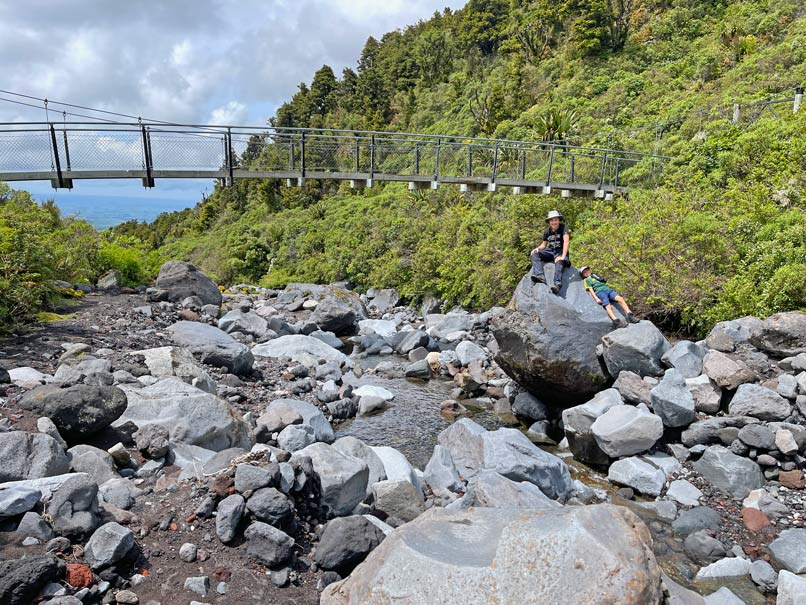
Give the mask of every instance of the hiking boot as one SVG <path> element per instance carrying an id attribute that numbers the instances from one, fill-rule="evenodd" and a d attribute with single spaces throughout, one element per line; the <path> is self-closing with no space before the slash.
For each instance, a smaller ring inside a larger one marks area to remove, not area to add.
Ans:
<path id="1" fill-rule="evenodd" d="M 637 319 L 633 313 L 628 313 L 627 316 L 627 321 L 632 324 L 637 324 L 641 320 Z"/>
<path id="2" fill-rule="evenodd" d="M 615 319 L 613 320 L 612 321 L 612 325 L 613 329 L 616 329 L 624 327 L 628 324 L 624 323 L 621 319 Z"/>
<path id="3" fill-rule="evenodd" d="M 532 274 L 531 277 L 532 284 L 541 283 L 545 284 L 546 282 L 545 277 L 543 274 L 537 275 Z"/>
<path id="4" fill-rule="evenodd" d="M 556 295 L 557 295 L 560 293 L 561 287 L 559 284 L 555 284 L 551 286 L 551 292 Z"/>

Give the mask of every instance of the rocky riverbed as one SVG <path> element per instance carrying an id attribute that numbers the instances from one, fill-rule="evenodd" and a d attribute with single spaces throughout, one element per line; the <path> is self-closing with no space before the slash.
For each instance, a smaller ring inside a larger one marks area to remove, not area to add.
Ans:
<path id="1" fill-rule="evenodd" d="M 343 285 L 292 284 L 280 292 L 240 284 L 223 291 L 190 264 L 167 263 L 153 288 L 122 291 L 110 274 L 62 320 L 0 342 L 0 602 L 12 604 L 145 603 L 324 603 L 478 603 L 795 604 L 806 595 L 806 517 L 803 474 L 806 433 L 806 314 L 792 312 L 767 319 L 745 318 L 719 325 L 704 342 L 670 342 L 648 321 L 614 331 L 571 273 L 558 298 L 524 278 L 508 307 L 473 314 L 432 299 L 415 308 L 402 304 L 394 289 L 355 293 Z"/>

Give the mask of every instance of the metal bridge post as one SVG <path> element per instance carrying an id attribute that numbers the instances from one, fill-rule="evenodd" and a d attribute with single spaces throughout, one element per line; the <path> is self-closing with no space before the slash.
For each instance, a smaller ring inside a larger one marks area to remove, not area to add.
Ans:
<path id="1" fill-rule="evenodd" d="M 521 150 L 520 165 L 520 172 L 521 180 L 526 180 L 526 150 Z"/>
<path id="2" fill-rule="evenodd" d="M 51 139 L 54 157 L 54 162 L 57 175 L 57 179 L 51 182 L 54 189 L 63 188 L 65 187 L 65 182 L 63 178 L 60 161 L 58 148 L 54 125 L 51 122 L 50 129 Z"/>
<path id="3" fill-rule="evenodd" d="M 554 157 L 555 146 L 551 144 L 548 168 L 546 182 L 546 187 L 550 188 L 552 177 Z"/>
<path id="4" fill-rule="evenodd" d="M 373 133 L 370 140 L 370 167 L 369 176 L 371 180 L 374 179 L 375 165 L 375 136 Z"/>
<path id="5" fill-rule="evenodd" d="M 573 183 L 575 182 L 575 156 L 574 154 L 570 154 L 571 163 L 570 168 L 570 182 Z"/>
<path id="6" fill-rule="evenodd" d="M 419 143 L 416 143 L 415 146 L 415 172 L 414 170 L 415 175 L 419 175 L 420 159 L 420 148 Z"/>
<path id="7" fill-rule="evenodd" d="M 494 148 L 494 153 L 492 171 L 491 183 L 495 185 L 497 174 L 498 166 L 499 146 L 496 141 Z"/>
<path id="8" fill-rule="evenodd" d="M 602 190 L 604 189 L 605 177 L 606 167 L 608 155 L 608 151 L 606 149 L 603 154 L 601 165 L 600 174 L 599 189 Z"/>
<path id="9" fill-rule="evenodd" d="M 63 129 L 63 140 L 65 152 L 66 159 L 66 163 L 67 171 L 71 173 L 71 162 L 68 141 L 66 126 Z"/>
<path id="10" fill-rule="evenodd" d="M 228 180 L 227 185 L 234 185 L 234 156 L 232 142 L 232 137 L 231 128 L 228 128 L 225 138 L 225 146 L 227 159 L 226 164 L 228 172 Z"/>
<path id="11" fill-rule="evenodd" d="M 468 145 L 468 175 L 466 176 L 472 177 L 473 175 L 473 148 L 472 143 Z"/>
<path id="12" fill-rule="evenodd" d="M 305 173 L 305 160 L 306 156 L 305 149 L 306 133 L 302 131 L 301 138 L 300 163 L 300 184 L 304 183 Z"/>
<path id="13" fill-rule="evenodd" d="M 142 124 L 141 129 L 143 149 L 144 159 L 144 164 L 146 175 L 143 179 L 143 186 L 147 188 L 154 187 L 154 180 L 152 174 L 152 161 L 151 154 L 150 135 L 145 126 Z"/>
<path id="14" fill-rule="evenodd" d="M 619 184 L 620 168 L 620 158 L 616 158 L 615 176 L 615 180 L 614 187 L 618 188 Z"/>
<path id="15" fill-rule="evenodd" d="M 439 165 L 441 146 L 441 138 L 437 138 L 437 145 L 435 157 L 435 169 L 434 180 L 437 181 L 439 176 Z"/>
<path id="16" fill-rule="evenodd" d="M 355 172 L 360 174 L 360 138 L 356 136 L 355 141 Z"/>

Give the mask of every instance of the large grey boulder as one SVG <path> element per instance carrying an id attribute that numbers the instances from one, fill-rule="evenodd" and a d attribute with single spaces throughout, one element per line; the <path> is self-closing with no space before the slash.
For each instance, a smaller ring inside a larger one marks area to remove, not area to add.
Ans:
<path id="1" fill-rule="evenodd" d="M 100 485 L 110 480 L 119 478 L 114 460 L 108 452 L 99 448 L 85 444 L 81 444 L 71 447 L 67 452 L 70 459 L 70 466 L 73 471 L 89 475 L 96 483 Z"/>
<path id="2" fill-rule="evenodd" d="M 780 570 L 777 583 L 778 584 L 776 605 L 800 605 L 806 601 L 806 578 L 792 573 L 786 570 Z"/>
<path id="3" fill-rule="evenodd" d="M 596 465 L 606 465 L 609 461 L 609 456 L 602 450 L 591 429 L 594 422 L 611 408 L 623 405 L 624 401 L 618 391 L 614 389 L 607 389 L 598 393 L 589 401 L 580 405 L 565 409 L 562 414 L 563 426 L 570 449 L 576 460 Z"/>
<path id="4" fill-rule="evenodd" d="M 685 382 L 683 375 L 677 370 L 673 368 L 667 371 L 660 382 L 651 392 L 651 400 L 654 412 L 663 420 L 664 426 L 673 427 L 680 427 L 688 425 L 696 419 L 695 403 L 692 395 Z"/>
<path id="5" fill-rule="evenodd" d="M 114 378 L 111 372 L 111 362 L 106 359 L 84 358 L 65 358 L 60 364 L 53 377 L 52 384 L 66 387 L 81 384 L 100 386 L 109 386 L 113 384 Z"/>
<path id="6" fill-rule="evenodd" d="M 223 543 L 229 543 L 233 541 L 237 535 L 237 531 L 245 510 L 245 499 L 239 494 L 231 494 L 222 500 L 218 505 L 216 519 L 216 534 Z"/>
<path id="7" fill-rule="evenodd" d="M 222 301 L 222 295 L 217 286 L 210 278 L 191 263 L 180 261 L 169 261 L 162 265 L 156 280 L 156 287 L 168 292 L 170 301 L 180 301 L 191 296 L 196 296 L 200 298 L 203 304 L 209 304 L 220 306 Z"/>
<path id="8" fill-rule="evenodd" d="M 239 309 L 235 309 L 228 312 L 218 320 L 218 327 L 227 333 L 238 332 L 245 334 L 249 334 L 257 338 L 264 336 L 268 329 L 268 324 L 266 320 L 255 312 L 250 311 L 244 312 Z"/>
<path id="9" fill-rule="evenodd" d="M 764 486 L 764 477 L 758 465 L 754 461 L 735 455 L 728 449 L 722 446 L 713 445 L 707 448 L 699 460 L 693 463 L 695 470 L 714 486 L 737 499 L 743 499 L 752 491 Z"/>
<path id="10" fill-rule="evenodd" d="M 281 566 L 291 558 L 295 541 L 283 531 L 265 523 L 259 522 L 253 522 L 244 533 L 247 543 L 247 555 L 270 568 L 275 568 Z"/>
<path id="11" fill-rule="evenodd" d="M 650 393 L 654 385 L 643 379 L 636 373 L 629 371 L 622 371 L 619 374 L 612 387 L 619 392 L 626 403 L 635 404 L 643 403 L 647 405 L 651 403 Z"/>
<path id="12" fill-rule="evenodd" d="M 593 422 L 590 429 L 602 451 L 610 457 L 615 458 L 632 455 L 644 452 L 652 448 L 656 442 L 663 434 L 663 422 L 661 417 L 651 413 L 644 408 L 626 405 L 619 405 L 611 408 Z"/>
<path id="13" fill-rule="evenodd" d="M 684 446 L 689 447 L 697 445 L 705 445 L 720 442 L 720 432 L 726 428 L 736 428 L 740 429 L 749 424 L 758 423 L 757 419 L 748 417 L 717 417 L 695 422 L 682 432 L 681 436 L 681 440 Z"/>
<path id="14" fill-rule="evenodd" d="M 796 574 L 806 573 L 806 529 L 798 528 L 783 530 L 774 541 L 769 544 L 770 551 L 780 566 L 789 571 Z"/>
<path id="15" fill-rule="evenodd" d="M 547 497 L 538 487 L 531 483 L 523 481 L 519 482 L 511 480 L 494 471 L 488 470 L 482 470 L 469 482 L 463 502 L 464 506 L 473 506 L 509 509 L 513 508 L 544 509 L 553 508 L 561 506 L 558 502 Z"/>
<path id="16" fill-rule="evenodd" d="M 742 384 L 738 388 L 729 405 L 729 413 L 734 416 L 751 416 L 763 421 L 771 422 L 784 420 L 791 414 L 792 406 L 789 401 L 772 390 L 757 384 Z"/>
<path id="17" fill-rule="evenodd" d="M 87 564 L 94 570 L 110 566 L 124 558 L 134 546 L 135 542 L 134 535 L 131 530 L 115 522 L 110 522 L 101 526 L 94 532 L 84 548 L 84 558 Z"/>
<path id="18" fill-rule="evenodd" d="M 318 298 L 318 303 L 310 318 L 315 323 L 323 330 L 332 332 L 339 336 L 356 334 L 358 321 L 369 318 L 367 312 L 357 293 L 333 286 L 326 286 Z"/>
<path id="19" fill-rule="evenodd" d="M 223 399 L 188 384 L 176 377 L 168 377 L 148 387 L 138 389 L 127 386 L 123 387 L 128 397 L 128 406 L 125 412 L 116 422 L 115 426 L 131 421 L 140 428 L 154 424 L 163 426 L 168 430 L 171 442 L 199 446 L 210 450 L 219 451 L 232 447 L 251 448 L 251 441 L 248 427 L 239 414 Z"/>
<path id="20" fill-rule="evenodd" d="M 0 433 L 0 484 L 11 481 L 19 481 L 60 475 L 67 472 L 69 468 L 69 460 L 63 449 L 56 440 L 46 434 L 18 431 Z"/>
<path id="21" fill-rule="evenodd" d="M 322 412 L 315 406 L 305 401 L 290 399 L 278 399 L 271 402 L 264 413 L 258 417 L 256 431 L 260 440 L 262 436 L 267 438 L 273 433 L 282 431 L 288 426 L 298 424 L 310 427 L 313 431 L 314 440 L 332 443 L 335 439 L 334 431 Z"/>
<path id="22" fill-rule="evenodd" d="M 473 508 L 462 510 L 432 509 L 389 535 L 346 580 L 328 586 L 322 594 L 320 605 L 344 605 L 348 603 L 416 605 L 427 603 L 440 603 L 444 605 L 485 605 L 492 603 L 587 605 L 591 603 L 618 603 L 622 605 L 659 605 L 663 599 L 660 571 L 653 555 L 649 531 L 635 515 L 626 509 L 607 505 L 564 507 L 541 510 L 519 510 L 517 515 L 502 514 L 501 509 Z"/>
<path id="23" fill-rule="evenodd" d="M 258 357 L 289 358 L 300 363 L 314 367 L 319 364 L 320 360 L 340 362 L 346 361 L 346 355 L 316 337 L 301 335 L 285 335 L 255 346 L 252 350 L 252 354 Z"/>
<path id="24" fill-rule="evenodd" d="M 247 346 L 237 341 L 233 337 L 216 327 L 198 322 L 186 321 L 181 321 L 170 326 L 168 330 L 174 343 L 187 348 L 193 353 L 199 356 L 202 362 L 219 367 L 223 367 L 236 374 L 246 374 L 251 372 L 254 361 L 252 353 Z"/>
<path id="25" fill-rule="evenodd" d="M 675 368 L 682 374 L 685 379 L 694 378 L 701 374 L 704 356 L 708 352 L 703 347 L 693 342 L 687 340 L 683 340 L 678 342 L 663 355 L 662 360 L 667 367 Z"/>
<path id="26" fill-rule="evenodd" d="M 378 313 L 383 314 L 397 306 L 400 301 L 400 296 L 396 289 L 392 288 L 387 289 L 379 289 L 374 291 L 374 295 L 369 303 L 369 307 Z"/>
<path id="27" fill-rule="evenodd" d="M 561 459 L 538 448 L 522 433 L 515 429 L 501 428 L 495 431 L 487 431 L 471 420 L 463 418 L 441 432 L 438 438 L 439 445 L 447 449 L 460 474 L 466 479 L 470 479 L 484 469 L 493 470 L 514 481 L 527 481 L 536 485 L 549 498 L 563 500 L 568 499 L 573 491 L 573 485 L 568 468 Z"/>
<path id="28" fill-rule="evenodd" d="M 7 489 L 0 489 L 0 521 L 6 518 L 20 515 L 29 511 L 38 503 L 41 497 L 41 492 L 37 489 L 21 485 L 17 485 Z"/>
<path id="29" fill-rule="evenodd" d="M 98 484 L 83 472 L 61 476 L 65 479 L 53 487 L 48 504 L 47 510 L 52 519 L 52 525 L 57 534 L 66 536 L 72 539 L 86 538 L 99 524 L 98 491 Z"/>
<path id="30" fill-rule="evenodd" d="M 465 340 L 459 343 L 456 348 L 456 355 L 461 366 L 465 367 L 474 361 L 484 362 L 487 358 L 487 354 L 482 347 L 470 341 Z"/>
<path id="31" fill-rule="evenodd" d="M 606 314 L 585 291 L 577 272 L 570 268 L 563 276 L 564 283 L 560 296 L 554 295 L 545 284 L 533 284 L 528 273 L 519 283 L 507 308 L 493 313 L 491 327 L 498 346 L 496 361 L 509 376 L 550 405 L 568 406 L 584 402 L 607 385 L 609 379 L 602 367 L 596 353 L 601 338 L 612 330 L 612 325 Z M 546 280 L 552 284 L 554 267 L 549 263 L 546 267 Z"/>
<path id="32" fill-rule="evenodd" d="M 795 356 L 801 353 L 806 353 L 806 312 L 800 311 L 793 311 L 774 314 L 753 328 L 749 339 L 751 343 L 759 349 L 775 357 L 784 357 Z"/>
<path id="33" fill-rule="evenodd" d="M 43 556 L 27 556 L 17 559 L 8 559 L 0 561 L 0 602 L 4 605 L 29 605 L 35 602 L 40 591 L 48 584 L 62 579 L 65 571 L 65 562 L 53 555 L 45 555 Z"/>
<path id="34" fill-rule="evenodd" d="M 548 419 L 548 406 L 541 401 L 529 392 L 524 391 L 517 394 L 512 404 L 512 413 L 519 417 L 523 417 L 532 421 L 539 421 Z"/>
<path id="35" fill-rule="evenodd" d="M 77 443 L 106 427 L 119 418 L 126 408 L 127 402 L 126 394 L 117 387 L 101 386 L 77 385 L 64 389 L 49 385 L 44 385 L 31 390 L 20 399 L 18 406 L 37 415 L 49 417 L 54 423 L 65 440 L 71 443 Z"/>
<path id="36" fill-rule="evenodd" d="M 160 378 L 175 376 L 187 383 L 214 394 L 216 393 L 216 384 L 202 366 L 198 364 L 192 354 L 186 349 L 178 347 L 166 346 L 162 347 L 137 351 L 132 354 L 137 355 L 142 355 L 151 375 Z"/>
<path id="37" fill-rule="evenodd" d="M 416 488 L 419 493 L 422 493 L 422 486 L 419 476 L 411 464 L 403 453 L 396 449 L 388 446 L 369 447 L 383 465 L 387 479 L 392 481 L 403 480 L 409 482 Z"/>
<path id="38" fill-rule="evenodd" d="M 442 489 L 446 489 L 454 492 L 463 491 L 464 485 L 453 461 L 449 450 L 440 445 L 435 445 L 433 453 L 431 458 L 424 469 L 424 480 L 433 490 Z"/>
<path id="39" fill-rule="evenodd" d="M 722 394 L 721 389 L 706 375 L 704 374 L 694 378 L 686 379 L 685 383 L 690 392 L 693 397 L 696 411 L 702 413 L 711 415 L 715 414 L 719 411 L 721 404 L 721 398 Z"/>
<path id="40" fill-rule="evenodd" d="M 383 462 L 371 447 L 353 436 L 346 436 L 338 439 L 332 444 L 334 449 L 348 455 L 364 461 L 368 467 L 367 495 L 371 495 L 371 489 L 372 485 L 378 482 L 387 479 L 386 470 Z"/>
<path id="41" fill-rule="evenodd" d="M 602 337 L 603 351 L 603 358 L 610 376 L 617 377 L 621 371 L 631 371 L 643 376 L 661 376 L 663 372 L 662 358 L 671 346 L 668 341 L 652 322 L 644 320 L 636 324 L 631 324 L 624 328 L 613 331 Z"/>
<path id="42" fill-rule="evenodd" d="M 755 317 L 749 316 L 741 318 L 717 323 L 711 331 L 706 339 L 706 344 L 708 348 L 726 353 L 734 352 L 739 345 L 747 342 L 753 330 L 760 326 L 761 320 Z"/>
<path id="43" fill-rule="evenodd" d="M 421 514 L 425 509 L 422 492 L 410 482 L 404 479 L 397 480 L 386 480 L 378 482 L 371 486 L 373 501 L 373 510 L 383 519 L 391 517 L 405 522 L 409 522 Z"/>
<path id="44" fill-rule="evenodd" d="M 314 554 L 314 559 L 321 569 L 347 574 L 366 558 L 368 554 L 378 546 L 385 538 L 384 532 L 365 517 L 361 515 L 353 515 L 330 520 L 325 526 Z"/>
<path id="45" fill-rule="evenodd" d="M 366 498 L 369 470 L 367 463 L 360 459 L 343 453 L 327 444 L 319 442 L 309 446 L 292 454 L 292 460 L 306 458 L 310 459 L 314 473 L 318 476 L 320 491 L 320 502 L 323 508 L 332 516 L 344 516 L 352 513 L 356 506 Z"/>

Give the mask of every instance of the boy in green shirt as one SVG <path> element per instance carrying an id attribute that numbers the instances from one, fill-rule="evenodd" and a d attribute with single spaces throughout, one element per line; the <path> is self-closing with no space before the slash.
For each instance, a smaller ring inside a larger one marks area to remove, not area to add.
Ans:
<path id="1" fill-rule="evenodd" d="M 631 323 L 638 323 L 639 321 L 633 314 L 624 298 L 608 286 L 604 278 L 592 272 L 589 266 L 584 266 L 578 271 L 583 280 L 583 284 L 586 290 L 592 297 L 596 303 L 604 307 L 607 314 L 613 323 L 613 328 L 618 328 L 624 325 L 622 321 L 617 319 L 612 309 L 612 302 L 618 303 L 625 313 L 628 321 Z"/>

